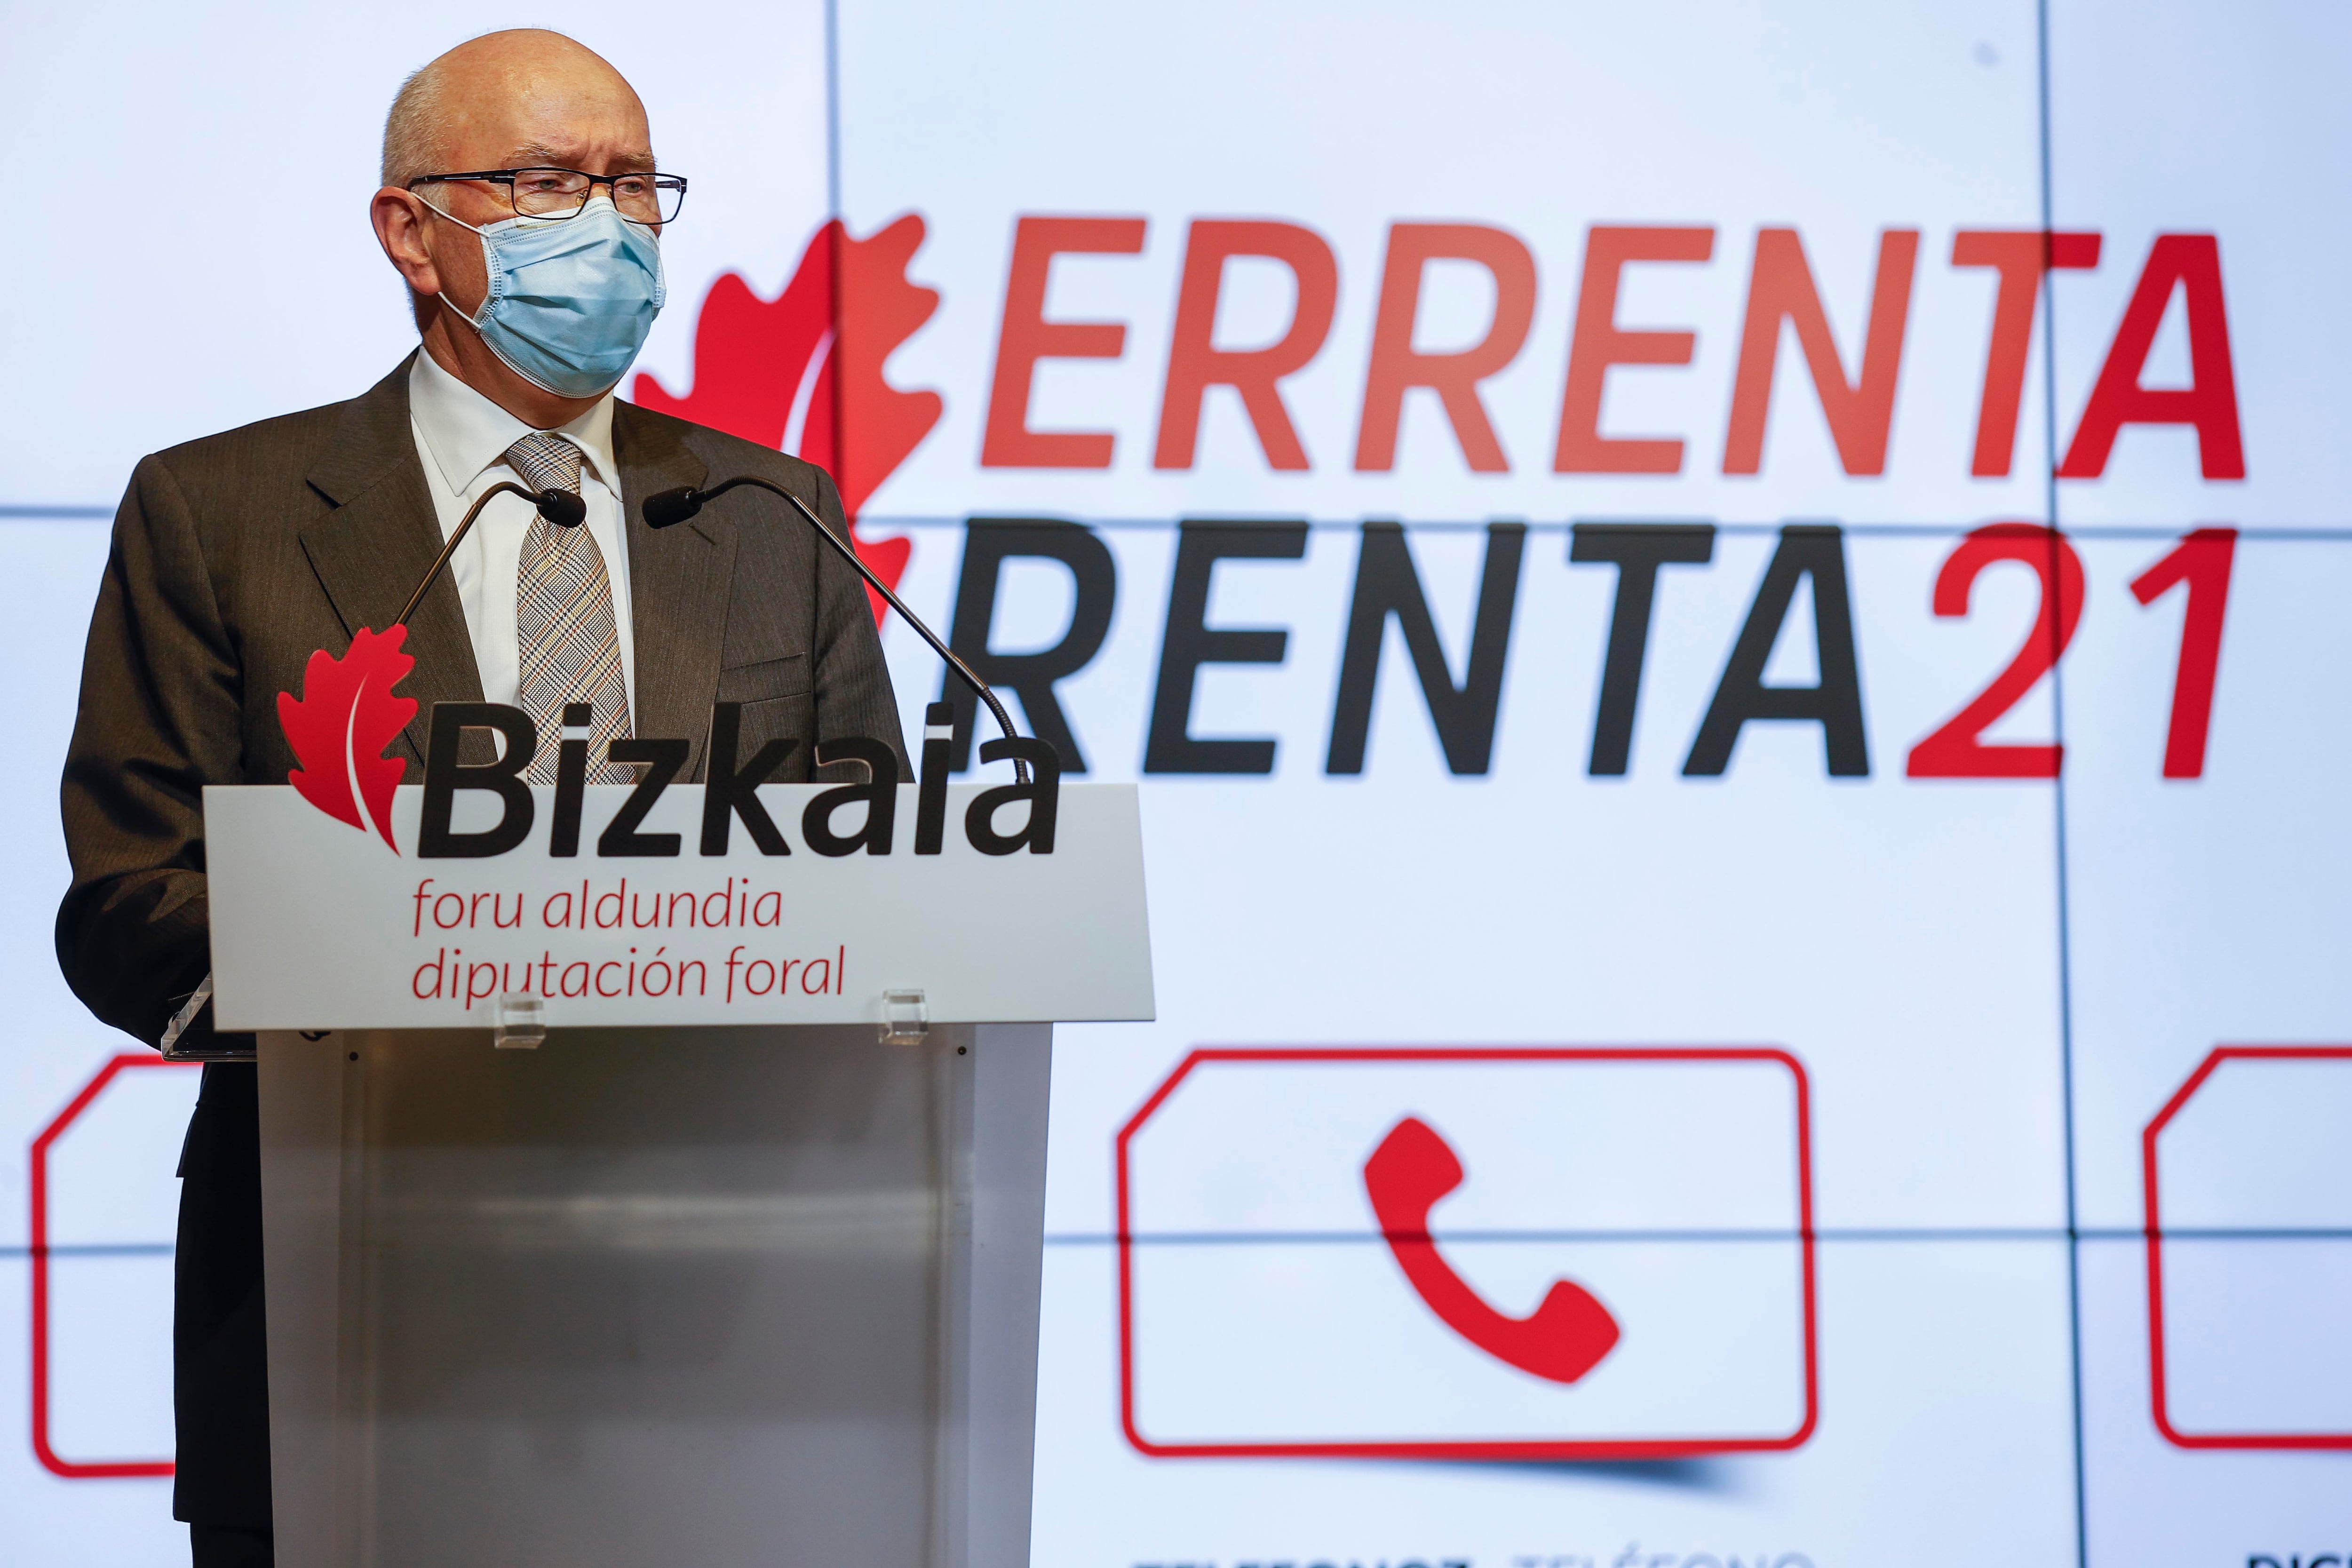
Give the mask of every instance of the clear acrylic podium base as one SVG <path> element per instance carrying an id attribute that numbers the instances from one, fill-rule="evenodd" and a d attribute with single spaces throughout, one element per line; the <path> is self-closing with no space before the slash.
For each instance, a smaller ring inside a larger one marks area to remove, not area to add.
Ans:
<path id="1" fill-rule="evenodd" d="M 1028 1551 L 1050 1026 L 933 1025 L 917 1045 L 880 1045 L 872 1026 L 556 1030 L 538 1050 L 492 1050 L 488 1030 L 259 1037 L 274 1508 L 281 1561 L 341 1568 L 772 1564 L 779 1568 L 1021 1568 Z"/>

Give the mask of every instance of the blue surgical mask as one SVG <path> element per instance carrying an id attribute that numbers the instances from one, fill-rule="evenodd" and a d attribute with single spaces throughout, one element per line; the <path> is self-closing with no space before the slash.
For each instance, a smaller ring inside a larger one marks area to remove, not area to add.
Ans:
<path id="1" fill-rule="evenodd" d="M 617 384 L 636 356 L 667 296 L 658 239 L 652 228 L 625 220 L 601 193 L 573 217 L 554 220 L 516 217 L 477 228 L 435 206 L 434 210 L 481 236 L 489 287 L 479 311 L 467 319 L 491 351 L 519 374 L 542 389 L 565 397 L 594 397 Z"/>

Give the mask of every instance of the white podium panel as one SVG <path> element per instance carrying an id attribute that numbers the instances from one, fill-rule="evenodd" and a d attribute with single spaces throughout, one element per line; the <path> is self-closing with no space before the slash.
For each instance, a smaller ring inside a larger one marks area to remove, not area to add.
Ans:
<path id="1" fill-rule="evenodd" d="M 1022 1568 L 1028 1547 L 1052 1021 L 1150 1018 L 1153 1005 L 1136 790 L 1037 778 L 991 788 L 950 785 L 941 766 L 915 784 L 669 785 L 656 764 L 634 786 L 523 785 L 505 764 L 429 766 L 419 788 L 361 757 L 309 754 L 288 785 L 205 789 L 214 1005 L 220 1031 L 257 1031 L 274 1521 L 282 1561 L 322 1567 L 693 1567 Z"/>
<path id="2" fill-rule="evenodd" d="M 537 1052 L 492 1051 L 483 1032 L 264 1034 L 259 1049 L 275 1508 L 281 1561 L 314 1564 L 809 1565 L 1012 1568 L 1027 1561 L 1049 1027 L 937 1027 L 920 1047 L 879 1046 L 873 1027 L 556 1031 Z"/>
<path id="3" fill-rule="evenodd" d="M 223 1029 L 488 1027 L 502 994 L 540 997 L 550 1026 L 877 1023 L 887 990 L 922 989 L 934 1022 L 1121 1020 L 1150 1017 L 1153 1005 L 1135 786 L 1071 784 L 1059 788 L 1055 831 L 1045 849 L 984 854 L 966 832 L 984 789 L 950 786 L 937 853 L 916 850 L 917 788 L 905 784 L 886 853 L 823 854 L 807 842 L 812 805 L 838 787 L 771 784 L 756 792 L 782 847 L 770 855 L 736 822 L 718 854 L 698 853 L 706 828 L 702 785 L 672 786 L 639 816 L 628 786 L 587 787 L 569 853 L 555 850 L 556 789 L 536 785 L 520 837 L 494 854 L 427 854 L 419 826 L 425 790 L 401 786 L 379 834 L 336 818 L 286 786 L 213 786 L 205 790 L 216 1005 Z M 488 789 L 458 790 L 448 825 L 459 836 L 488 835 L 503 818 Z M 845 836 L 867 808 L 845 805 L 835 826 Z"/>

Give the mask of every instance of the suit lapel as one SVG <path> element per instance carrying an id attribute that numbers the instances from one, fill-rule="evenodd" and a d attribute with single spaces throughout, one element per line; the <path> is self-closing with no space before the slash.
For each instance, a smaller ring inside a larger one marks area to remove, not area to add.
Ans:
<path id="1" fill-rule="evenodd" d="M 614 455 L 621 471 L 625 536 L 627 542 L 635 672 L 635 732 L 647 737 L 688 737 L 691 748 L 685 779 L 700 780 L 710 703 L 716 694 L 738 540 L 733 525 L 707 512 L 688 522 L 657 531 L 645 525 L 640 510 L 646 497 L 674 487 L 701 485 L 708 467 L 680 441 L 677 424 L 650 417 L 630 404 L 614 403 Z"/>
<path id="2" fill-rule="evenodd" d="M 335 509 L 300 532 L 303 547 L 349 637 L 362 626 L 386 630 L 441 548 L 443 538 L 410 424 L 407 388 L 409 363 L 405 361 L 390 375 L 346 407 L 341 425 L 306 478 Z M 434 702 L 484 700 L 479 675 L 456 587 L 445 571 L 413 617 L 404 648 L 417 663 L 398 691 L 418 701 L 418 714 L 403 733 L 408 749 L 421 766 Z"/>

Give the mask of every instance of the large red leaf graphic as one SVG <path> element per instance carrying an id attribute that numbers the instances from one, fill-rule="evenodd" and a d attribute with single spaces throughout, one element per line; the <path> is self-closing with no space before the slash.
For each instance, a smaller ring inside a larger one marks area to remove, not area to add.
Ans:
<path id="1" fill-rule="evenodd" d="M 407 628 L 397 624 L 382 635 L 362 627 L 341 660 L 320 649 L 312 653 L 305 670 L 301 698 L 281 691 L 278 700 L 281 728 L 300 765 L 289 774 L 289 783 L 310 804 L 333 817 L 364 832 L 372 825 L 396 854 L 390 818 L 393 799 L 405 765 L 381 754 L 418 711 L 415 700 L 394 696 L 392 689 L 414 668 L 415 660 L 401 651 Z"/>
<path id="2" fill-rule="evenodd" d="M 851 238 L 839 219 L 828 223 L 813 237 L 789 283 L 774 300 L 761 301 L 740 274 L 729 272 L 713 282 L 697 318 L 692 393 L 674 395 L 649 372 L 636 376 L 631 394 L 639 404 L 805 458 L 833 473 L 851 519 L 939 422 L 944 404 L 935 391 L 899 391 L 883 375 L 884 363 L 938 309 L 939 293 L 909 280 L 906 272 L 927 233 L 923 218 L 910 212 L 863 240 Z M 859 538 L 852 529 L 860 558 L 895 589 L 911 553 L 910 540 Z M 886 606 L 869 594 L 878 623 Z"/>

